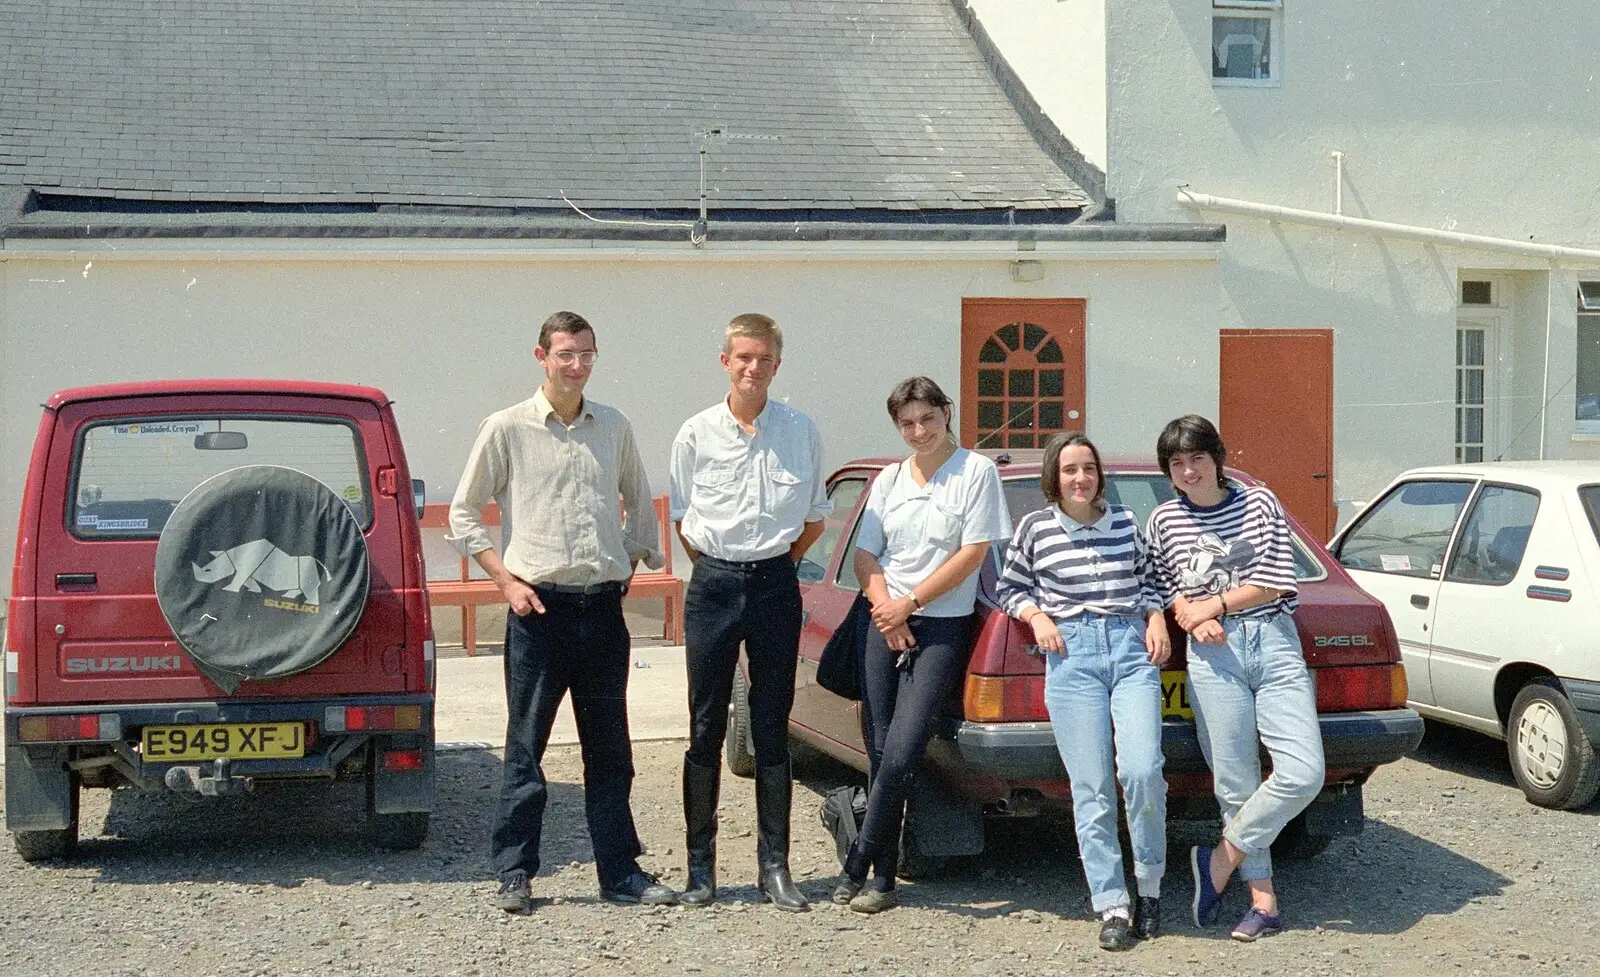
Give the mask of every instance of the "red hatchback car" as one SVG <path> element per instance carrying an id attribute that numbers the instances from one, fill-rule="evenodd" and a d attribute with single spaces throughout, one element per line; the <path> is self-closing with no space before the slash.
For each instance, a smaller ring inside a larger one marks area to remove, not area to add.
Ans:
<path id="1" fill-rule="evenodd" d="M 1027 629 L 1000 610 L 994 592 L 1001 547 L 982 568 L 976 634 L 963 688 L 951 696 L 944 725 L 928 748 L 924 785 L 909 804 L 904 844 L 907 874 L 930 871 L 944 857 L 980 853 L 985 815 L 1026 816 L 1070 804 L 1070 790 L 1044 705 L 1044 663 Z M 1315 681 L 1327 766 L 1326 787 L 1314 803 L 1285 830 L 1274 850 L 1288 857 L 1316 854 L 1335 836 L 1359 833 L 1363 826 L 1362 786 L 1377 766 L 1394 761 L 1415 749 L 1423 734 L 1423 721 L 1406 704 L 1407 686 L 1395 631 L 1384 607 L 1362 590 L 1293 517 L 1300 599 L 1296 615 L 1305 657 Z M 814 681 L 821 650 L 859 592 L 852 566 L 854 536 L 868 487 L 883 467 L 899 459 L 877 458 L 852 461 L 830 476 L 828 491 L 834 507 L 825 532 L 799 567 L 805 615 L 790 737 L 866 772 L 859 704 L 829 693 Z M 1186 688 L 1186 635 L 1169 620 L 1175 653 L 1163 672 L 1165 765 L 1171 817 L 1190 819 L 1217 817 L 1210 776 L 1200 749 Z M 1142 523 L 1156 505 L 1176 496 L 1170 480 L 1150 461 L 1106 458 L 1107 500 L 1131 507 Z M 999 466 L 1012 519 L 1046 505 L 1039 487 L 1041 451 L 985 451 Z M 748 705 L 736 695 L 727 759 L 734 774 L 747 774 L 753 762 L 747 737 Z M 1231 469 L 1227 475 L 1247 485 L 1254 480 Z"/>

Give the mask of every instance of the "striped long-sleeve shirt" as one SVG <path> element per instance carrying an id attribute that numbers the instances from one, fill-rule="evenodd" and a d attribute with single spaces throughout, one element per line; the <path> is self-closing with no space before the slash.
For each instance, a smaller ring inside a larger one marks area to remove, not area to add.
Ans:
<path id="1" fill-rule="evenodd" d="M 1230 611 L 1229 617 L 1258 617 L 1281 611 L 1292 612 L 1298 602 L 1292 536 L 1285 512 L 1272 492 L 1263 486 L 1233 486 L 1223 501 L 1215 506 L 1201 508 L 1182 496 L 1157 506 L 1148 520 L 1147 533 L 1164 602 L 1170 605 L 1180 593 L 1190 600 L 1203 599 L 1243 585 L 1254 585 L 1285 592 L 1281 598 L 1241 611 Z"/>
<path id="2" fill-rule="evenodd" d="M 1054 506 L 1027 514 L 1017 525 L 999 579 L 998 594 L 1007 612 L 1016 617 L 1030 603 L 1057 621 L 1086 612 L 1108 615 L 1141 616 L 1162 606 L 1149 551 L 1132 510 L 1124 506 L 1109 505 L 1101 519 L 1090 525 L 1079 524 Z"/>

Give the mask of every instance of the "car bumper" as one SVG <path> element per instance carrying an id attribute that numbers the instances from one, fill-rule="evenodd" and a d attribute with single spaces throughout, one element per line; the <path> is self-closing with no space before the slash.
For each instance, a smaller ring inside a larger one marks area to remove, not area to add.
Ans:
<path id="1" fill-rule="evenodd" d="M 1066 776 L 1050 723 L 1044 722 L 993 724 L 961 723 L 955 731 L 955 744 L 962 763 L 973 773 L 1003 780 L 1061 779 Z M 1415 711 L 1407 708 L 1319 715 L 1326 765 L 1330 770 L 1370 768 L 1397 760 L 1413 751 L 1423 738 L 1423 721 Z M 1209 773 L 1193 723 L 1169 720 L 1163 724 L 1163 749 L 1168 773 Z"/>
<path id="2" fill-rule="evenodd" d="M 1600 683 L 1567 678 L 1562 678 L 1561 681 L 1577 714 L 1579 722 L 1591 742 L 1600 750 Z"/>

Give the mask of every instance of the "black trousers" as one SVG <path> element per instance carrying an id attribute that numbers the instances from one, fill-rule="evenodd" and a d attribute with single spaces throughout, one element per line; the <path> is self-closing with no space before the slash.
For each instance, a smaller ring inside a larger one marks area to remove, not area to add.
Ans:
<path id="1" fill-rule="evenodd" d="M 631 640 L 622 615 L 621 586 L 593 595 L 559 593 L 545 588 L 535 588 L 547 612 L 520 617 L 508 612 L 504 663 L 508 718 L 502 785 L 491 843 L 494 867 L 500 875 L 520 868 L 531 876 L 538 871 L 542 819 L 548 798 L 541 762 L 561 700 L 570 690 L 584 768 L 585 812 L 598 875 L 603 885 L 619 882 L 635 870 L 642 850 L 631 812 L 630 797 L 634 772 L 626 702 Z"/>
<path id="2" fill-rule="evenodd" d="M 882 633 L 870 627 L 863 653 L 863 728 L 872 773 L 867 808 L 860 835 L 863 852 L 871 852 L 881 875 L 890 869 L 897 854 L 906 801 L 919 773 L 926 748 L 935 731 L 945 701 L 964 672 L 969 653 L 972 617 L 929 617 L 917 615 L 907 620 L 919 648 L 904 668 L 897 665 L 901 653 L 890 650 Z"/>
<path id="3" fill-rule="evenodd" d="M 754 753 L 759 767 L 788 762 L 787 722 L 793 702 L 801 618 L 801 601 L 794 563 L 786 554 L 753 563 L 738 563 L 702 556 L 696 561 L 685 597 L 686 654 L 691 724 L 688 760 L 702 766 L 717 767 L 727 729 L 732 682 L 742 641 L 747 656 Z"/>

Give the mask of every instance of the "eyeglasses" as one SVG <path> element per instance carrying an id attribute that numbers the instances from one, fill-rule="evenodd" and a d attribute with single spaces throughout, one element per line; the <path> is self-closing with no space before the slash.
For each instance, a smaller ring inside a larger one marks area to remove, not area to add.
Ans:
<path id="1" fill-rule="evenodd" d="M 576 364 L 580 364 L 585 367 L 592 367 L 598 356 L 598 351 L 585 351 L 581 352 L 565 351 L 550 353 L 549 358 L 559 366 L 569 368 Z"/>

